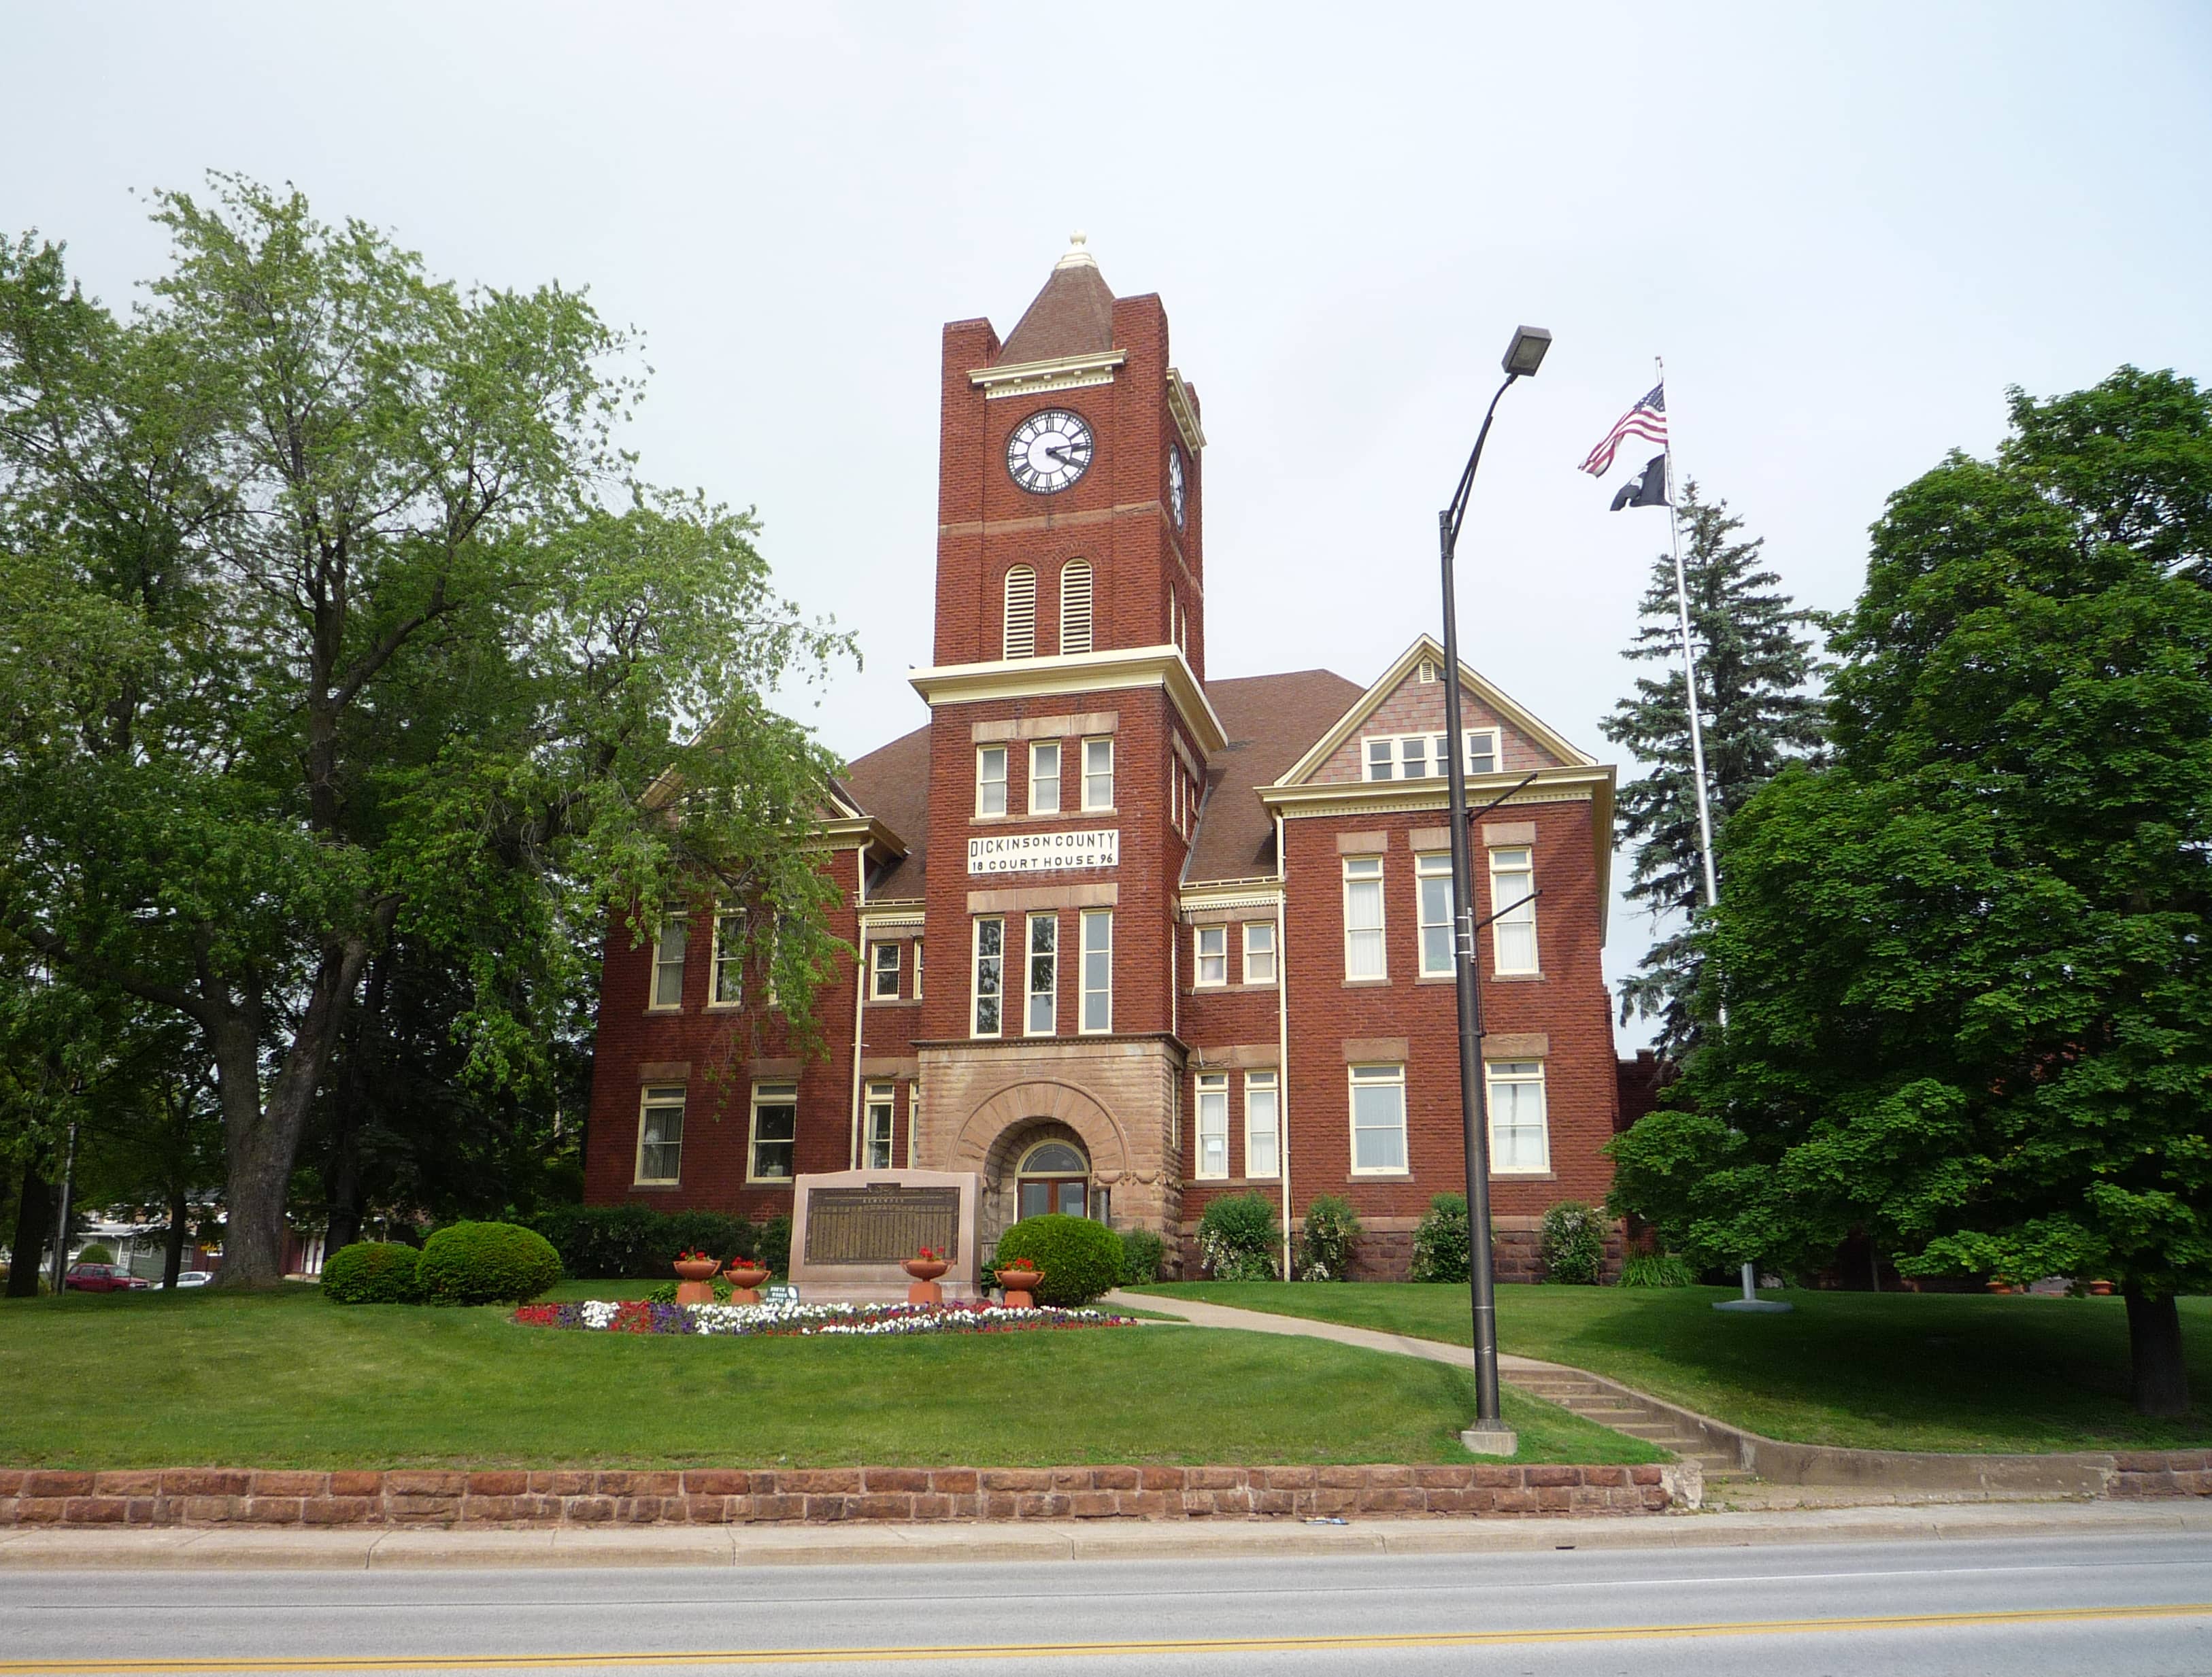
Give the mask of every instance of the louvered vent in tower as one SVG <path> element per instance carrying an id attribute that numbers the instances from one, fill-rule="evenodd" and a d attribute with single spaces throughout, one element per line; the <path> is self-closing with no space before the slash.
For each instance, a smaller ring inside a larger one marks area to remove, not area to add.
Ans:
<path id="1" fill-rule="evenodd" d="M 1062 569 L 1060 591 L 1060 649 L 1062 653 L 1087 653 L 1093 648 L 1093 575 L 1090 562 L 1079 559 L 1069 562 Z"/>
<path id="2" fill-rule="evenodd" d="M 1036 647 L 1036 580 L 1034 570 L 1026 565 L 1012 568 L 1006 574 L 1003 644 L 1003 656 L 1008 659 L 1034 657 Z"/>

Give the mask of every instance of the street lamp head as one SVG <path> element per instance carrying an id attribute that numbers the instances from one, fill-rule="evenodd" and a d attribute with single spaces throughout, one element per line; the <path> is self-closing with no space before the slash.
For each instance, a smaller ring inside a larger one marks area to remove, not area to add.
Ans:
<path id="1" fill-rule="evenodd" d="M 1523 325 L 1517 328 L 1502 362 L 1503 368 L 1510 377 L 1533 376 L 1538 370 L 1552 341 L 1552 334 L 1545 329 Z"/>

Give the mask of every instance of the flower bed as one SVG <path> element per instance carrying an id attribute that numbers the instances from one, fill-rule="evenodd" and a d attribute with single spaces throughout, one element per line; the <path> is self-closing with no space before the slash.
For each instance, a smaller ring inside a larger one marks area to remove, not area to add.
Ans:
<path id="1" fill-rule="evenodd" d="M 939 1305 L 770 1303 L 754 1304 L 682 1305 L 646 1301 L 597 1301 L 532 1304 L 518 1308 L 512 1319 L 524 1326 L 622 1333 L 756 1336 L 885 1335 L 957 1333 L 991 1333 L 1137 1326 L 1138 1320 L 1089 1309 L 1022 1308 L 964 1303 Z"/>

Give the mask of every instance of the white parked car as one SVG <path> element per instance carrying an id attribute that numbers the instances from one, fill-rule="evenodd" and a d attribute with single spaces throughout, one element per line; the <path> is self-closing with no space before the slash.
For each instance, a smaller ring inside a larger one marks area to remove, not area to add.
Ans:
<path id="1" fill-rule="evenodd" d="M 214 1278 L 211 1272 L 190 1271 L 179 1273 L 175 1285 L 179 1288 L 202 1287 L 210 1284 Z"/>

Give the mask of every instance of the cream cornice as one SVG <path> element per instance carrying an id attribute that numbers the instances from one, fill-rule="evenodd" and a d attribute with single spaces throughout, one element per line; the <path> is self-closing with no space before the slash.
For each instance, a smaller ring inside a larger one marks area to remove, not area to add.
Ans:
<path id="1" fill-rule="evenodd" d="M 1443 665 L 1443 648 L 1432 636 L 1421 635 L 1376 683 L 1372 684 L 1310 750 L 1275 782 L 1277 788 L 1297 784 L 1316 771 L 1355 734 L 1376 708 L 1425 659 Z M 1563 763 L 1573 767 L 1594 767 L 1597 762 L 1463 662 L 1460 672 L 1462 684 Z"/>
<path id="2" fill-rule="evenodd" d="M 879 818 L 870 815 L 818 821 L 805 843 L 811 848 L 844 848 L 848 846 L 880 850 L 889 856 L 900 859 L 908 854 L 908 846 L 899 835 Z"/>
<path id="3" fill-rule="evenodd" d="M 1170 368 L 1167 374 L 1167 399 L 1170 413 L 1187 447 L 1195 455 L 1206 447 L 1206 441 L 1199 420 L 1196 404 L 1178 369 Z"/>
<path id="4" fill-rule="evenodd" d="M 1201 909 L 1282 908 L 1286 889 L 1280 882 L 1267 879 L 1218 882 L 1184 885 L 1178 890 L 1175 910 L 1179 914 Z"/>
<path id="5" fill-rule="evenodd" d="M 1066 357 L 972 369 L 968 375 L 972 386 L 982 390 L 988 401 L 1111 384 L 1116 369 L 1126 362 L 1126 350 L 1110 349 Z"/>
<path id="6" fill-rule="evenodd" d="M 912 670 L 908 681 L 929 705 L 1155 687 L 1164 688 L 1203 751 L 1210 756 L 1226 744 L 1225 730 L 1178 647 L 1164 645 Z"/>
<path id="7" fill-rule="evenodd" d="M 1443 811 L 1449 805 L 1445 781 L 1436 779 L 1421 781 L 1334 782 L 1294 786 L 1278 784 L 1257 788 L 1257 794 L 1270 811 L 1286 819 L 1352 817 Z M 1593 803 L 1591 836 L 1598 893 L 1601 943 L 1607 933 L 1611 898 L 1610 885 L 1616 769 L 1612 764 L 1542 769 L 1527 787 L 1505 799 L 1498 809 L 1564 802 Z M 1478 808 L 1521 781 L 1520 773 L 1508 772 L 1468 778 L 1467 794 L 1470 808 Z"/>

